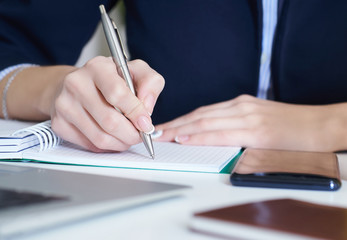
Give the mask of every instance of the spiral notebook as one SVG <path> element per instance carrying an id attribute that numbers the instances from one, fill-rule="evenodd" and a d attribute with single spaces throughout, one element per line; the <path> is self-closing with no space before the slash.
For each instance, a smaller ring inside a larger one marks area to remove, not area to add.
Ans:
<path id="1" fill-rule="evenodd" d="M 51 121 L 46 121 L 41 123 L 37 123 L 14 121 L 9 121 L 1 120 L 0 135 L 0 158 L 17 158 L 22 156 L 22 152 L 35 146 L 39 146 L 39 151 L 43 151 L 49 148 L 52 148 L 58 145 L 62 142 L 60 138 L 51 130 Z"/>
<path id="2" fill-rule="evenodd" d="M 147 151 L 142 143 L 132 146 L 129 150 L 118 153 L 94 153 L 83 149 L 71 143 L 62 141 L 51 129 L 49 121 L 44 122 L 37 124 L 15 121 L 10 121 L 0 120 L 0 160 L 20 160 L 46 162 L 58 164 L 63 164 L 93 166 L 129 168 L 165 170 L 219 173 L 219 172 L 228 173 L 235 163 L 241 152 L 241 147 L 199 146 L 186 146 L 175 143 L 161 142 L 154 142 L 156 158 L 154 160 L 148 155 Z"/>

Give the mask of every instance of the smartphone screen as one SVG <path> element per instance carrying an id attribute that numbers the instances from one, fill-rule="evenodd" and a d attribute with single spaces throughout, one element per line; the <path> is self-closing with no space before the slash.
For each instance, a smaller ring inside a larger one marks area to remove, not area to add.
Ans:
<path id="1" fill-rule="evenodd" d="M 236 186 L 264 187 L 277 188 L 301 189 L 320 190 L 336 190 L 340 188 L 341 183 L 337 158 L 335 153 L 307 152 L 285 151 L 279 150 L 249 149 L 245 150 L 232 172 L 230 179 L 232 184 Z"/>

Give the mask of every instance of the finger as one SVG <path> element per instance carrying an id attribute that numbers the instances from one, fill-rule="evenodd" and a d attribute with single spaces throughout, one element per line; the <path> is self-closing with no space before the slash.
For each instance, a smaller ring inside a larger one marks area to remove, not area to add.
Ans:
<path id="1" fill-rule="evenodd" d="M 145 107 L 150 114 L 152 114 L 155 104 L 159 95 L 163 89 L 165 83 L 164 79 L 161 75 L 151 68 L 149 66 L 147 63 L 141 60 L 134 60 L 129 62 L 129 68 L 132 75 L 138 98 L 142 101 Z"/>
<path id="2" fill-rule="evenodd" d="M 219 117 L 228 116 L 226 115 L 227 113 L 226 108 L 230 105 L 229 101 L 225 101 L 227 102 L 223 102 L 201 107 L 187 114 L 181 116 L 175 119 L 165 123 L 157 125 L 156 128 L 157 130 L 161 130 L 165 129 L 172 128 L 187 124 L 199 120 L 197 119 L 208 118 Z"/>
<path id="3" fill-rule="evenodd" d="M 73 143 L 80 146 L 85 149 L 95 152 L 101 152 L 102 150 L 98 148 L 81 133 L 76 127 L 69 123 L 64 120 L 63 118 L 59 117 L 53 117 L 51 123 L 52 121 L 52 128 L 55 133 L 59 136 L 66 141 Z"/>
<path id="4" fill-rule="evenodd" d="M 81 110 L 78 116 L 83 118 L 83 121 L 78 121 L 72 122 L 88 139 L 94 145 L 98 148 L 103 150 L 124 151 L 126 150 L 131 146 L 125 143 L 120 139 L 110 135 L 103 131 L 89 116 L 86 112 L 82 111 Z"/>
<path id="5" fill-rule="evenodd" d="M 94 145 L 98 148 L 104 150 L 123 151 L 131 147 L 120 139 L 119 139 L 103 131 L 100 127 L 83 108 L 78 102 L 69 99 L 69 97 L 62 97 L 57 99 L 56 104 L 56 115 L 61 118 L 68 122 L 74 126 Z M 65 139 L 68 133 L 61 137 Z M 72 142 L 76 143 L 76 140 Z"/>
<path id="6" fill-rule="evenodd" d="M 120 109 L 123 114 L 133 123 L 136 128 L 142 131 L 147 133 L 151 133 L 154 129 L 152 122 L 147 110 L 142 103 L 131 91 L 126 85 L 125 81 L 118 74 L 115 66 L 113 62 L 108 58 L 97 57 L 89 61 L 85 66 L 84 70 L 88 72 L 89 75 L 93 77 L 95 84 L 109 104 Z"/>
<path id="7" fill-rule="evenodd" d="M 254 97 L 247 95 L 243 95 L 239 97 L 232 100 L 227 101 L 200 107 L 192 112 L 179 117 L 173 120 L 156 126 L 156 130 L 161 130 L 169 128 L 172 128 L 187 124 L 198 120 L 199 119 L 207 118 L 230 117 L 240 117 L 252 112 L 257 108 L 257 104 Z"/>
<path id="8" fill-rule="evenodd" d="M 78 76 L 73 78 L 75 80 L 70 80 L 70 78 L 66 81 L 70 92 L 75 95 L 75 97 L 79 99 L 83 107 L 103 130 L 107 133 L 119 139 L 123 142 L 128 145 L 132 145 L 138 143 L 140 139 L 137 129 L 133 125 L 133 124 L 106 101 L 98 90 L 93 83 L 93 81 L 89 79 L 85 72 L 80 72 Z M 78 83 L 69 84 L 69 81 L 77 81 L 76 80 L 84 79 L 84 81 L 78 81 Z M 83 86 L 75 86 L 80 84 L 83 83 Z"/>
<path id="9" fill-rule="evenodd" d="M 165 131 L 166 129 L 175 128 L 199 121 L 203 121 L 203 119 L 207 119 L 228 118 L 239 118 L 247 115 L 250 111 L 241 111 L 238 105 L 230 106 L 230 102 L 222 102 L 224 103 L 214 105 L 214 108 L 209 107 L 202 107 L 190 113 L 177 118 L 173 120 L 156 126 L 156 131 L 161 131 L 159 130 Z"/>
<path id="10" fill-rule="evenodd" d="M 242 129 L 235 129 L 237 130 L 231 129 L 233 130 L 229 130 L 213 131 L 200 133 L 189 135 L 182 135 L 176 137 L 176 142 L 186 145 L 200 145 L 221 146 L 228 146 L 249 147 L 253 147 L 252 133 L 250 135 L 250 131 Z"/>
<path id="11" fill-rule="evenodd" d="M 166 123 L 156 126 L 157 129 L 162 129 L 175 127 L 204 118 L 220 117 L 224 117 L 243 116 L 252 112 L 254 112 L 257 107 L 260 103 L 264 104 L 266 101 L 257 98 L 249 95 L 243 95 L 231 100 L 200 107 L 192 112 L 184 115 Z"/>
<path id="12" fill-rule="evenodd" d="M 158 139 L 160 141 L 173 141 L 177 136 L 184 135 L 189 135 L 213 131 L 221 131 L 231 129 L 244 129 L 248 127 L 246 123 L 243 118 L 239 117 L 240 118 L 208 118 L 202 119 L 186 124 L 177 127 L 161 130 L 163 131 L 161 135 Z"/>

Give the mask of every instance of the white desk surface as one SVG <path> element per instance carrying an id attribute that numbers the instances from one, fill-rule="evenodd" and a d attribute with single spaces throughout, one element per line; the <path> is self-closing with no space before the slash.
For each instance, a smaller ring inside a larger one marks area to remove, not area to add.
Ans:
<path id="1" fill-rule="evenodd" d="M 342 180 L 342 188 L 336 192 L 297 190 L 288 190 L 257 188 L 235 187 L 230 184 L 228 174 L 218 174 L 196 173 L 125 169 L 71 166 L 28 163 L 18 163 L 21 164 L 28 164 L 39 167 L 98 174 L 163 182 L 189 185 L 193 188 L 188 191 L 185 197 L 163 201 L 122 211 L 115 212 L 111 212 L 102 216 L 91 218 L 71 224 L 67 226 L 54 228 L 48 231 L 42 231 L 36 234 L 26 236 L 20 239 L 32 240 L 63 239 L 81 239 L 85 240 L 94 239 L 100 239 L 104 240 L 113 239 L 139 239 L 143 240 L 170 239 L 187 239 L 198 240 L 217 239 L 210 236 L 192 232 L 188 229 L 189 220 L 193 212 L 203 210 L 234 204 L 249 202 L 257 200 L 284 198 L 290 198 L 324 204 L 345 207 L 347 208 L 347 154 L 338 154 Z"/>

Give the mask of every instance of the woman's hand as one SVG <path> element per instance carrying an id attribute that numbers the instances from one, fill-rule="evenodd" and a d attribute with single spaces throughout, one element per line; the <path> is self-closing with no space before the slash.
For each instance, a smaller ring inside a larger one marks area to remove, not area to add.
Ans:
<path id="1" fill-rule="evenodd" d="M 140 60 L 136 60 L 129 62 L 129 69 L 132 75 L 134 86 L 137 92 L 137 97 L 130 91 L 125 82 L 118 74 L 116 67 L 111 58 L 97 57 L 88 62 L 82 67 L 70 73 L 65 76 L 51 106 L 51 113 L 52 127 L 55 132 L 64 139 L 92 151 L 122 151 L 127 149 L 132 145 L 141 141 L 138 131 L 149 132 L 155 130 L 150 117 L 157 99 L 164 86 L 164 79 L 144 62 Z"/>
<path id="2" fill-rule="evenodd" d="M 248 95 L 242 95 L 232 100 L 198 108 L 192 112 L 169 122 L 156 126 L 157 131 L 163 131 L 162 136 L 157 139 L 159 141 L 176 141 L 182 144 L 193 145 L 224 145 L 261 148 L 314 151 L 334 151 L 347 149 L 347 103 L 321 106 L 313 106 L 288 104 L 259 99 Z"/>

